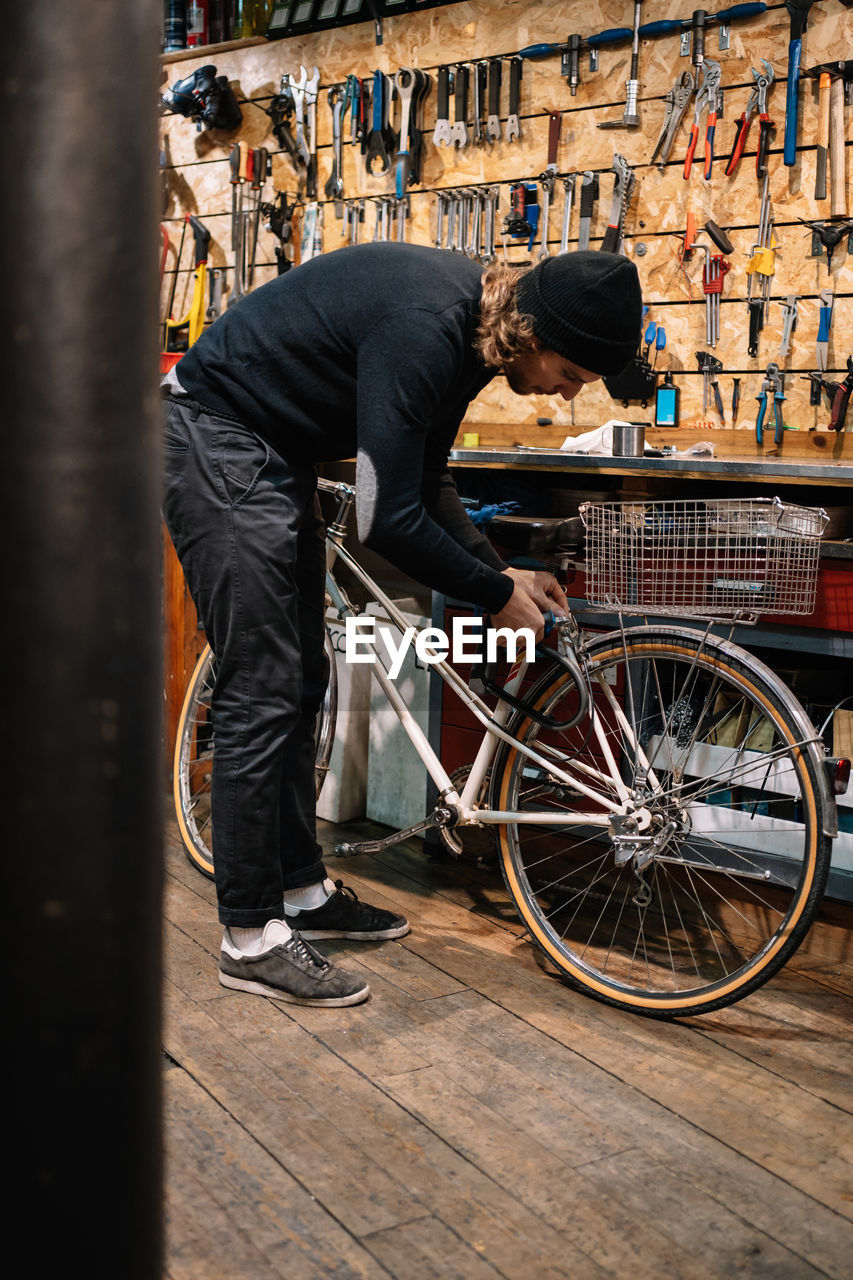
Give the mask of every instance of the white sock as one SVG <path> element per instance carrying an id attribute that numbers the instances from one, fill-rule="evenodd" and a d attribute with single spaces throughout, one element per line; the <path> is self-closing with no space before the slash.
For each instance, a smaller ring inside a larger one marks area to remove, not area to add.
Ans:
<path id="1" fill-rule="evenodd" d="M 246 956 L 258 955 L 290 940 L 292 932 L 284 920 L 271 920 L 260 926 L 246 928 L 233 926 L 226 929 L 222 946 L 231 953 Z"/>
<path id="2" fill-rule="evenodd" d="M 286 915 L 293 915 L 302 910 L 312 910 L 323 905 L 335 891 L 334 882 L 327 878 L 317 884 L 286 891 L 284 895 L 284 910 Z"/>

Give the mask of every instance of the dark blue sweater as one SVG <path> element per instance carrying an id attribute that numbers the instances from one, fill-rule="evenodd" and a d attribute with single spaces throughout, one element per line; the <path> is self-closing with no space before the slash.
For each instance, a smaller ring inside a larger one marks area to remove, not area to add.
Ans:
<path id="1" fill-rule="evenodd" d="M 350 246 L 312 259 L 252 292 L 209 327 L 183 357 L 176 370 L 181 386 L 201 404 L 239 420 L 283 456 L 318 463 L 356 456 L 357 519 L 360 539 L 418 581 L 496 612 L 508 601 L 513 584 L 499 573 L 505 565 L 464 513 L 447 467 L 448 454 L 469 403 L 494 375 L 472 350 L 481 290 L 481 267 L 461 254 L 393 242 Z"/>

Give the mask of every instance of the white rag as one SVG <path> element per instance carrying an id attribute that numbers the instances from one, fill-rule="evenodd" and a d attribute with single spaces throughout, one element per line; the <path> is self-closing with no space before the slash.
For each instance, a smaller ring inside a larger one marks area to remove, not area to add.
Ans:
<path id="1" fill-rule="evenodd" d="M 612 419 L 599 427 L 575 437 L 571 436 L 567 437 L 560 447 L 561 451 L 584 454 L 613 456 L 612 443 L 614 425 L 630 425 L 620 419 Z M 714 456 L 714 445 L 710 442 L 697 442 L 682 450 L 673 450 L 668 457 Z M 658 454 L 659 450 L 645 441 L 644 453 Z"/>
<path id="2" fill-rule="evenodd" d="M 613 426 L 617 424 L 626 425 L 625 420 L 611 419 L 600 427 L 576 437 L 568 436 L 560 446 L 562 451 L 595 454 L 612 455 Z"/>

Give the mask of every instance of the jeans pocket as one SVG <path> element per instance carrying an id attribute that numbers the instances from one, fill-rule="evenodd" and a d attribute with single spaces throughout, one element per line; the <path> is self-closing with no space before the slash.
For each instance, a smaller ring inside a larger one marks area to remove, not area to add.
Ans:
<path id="1" fill-rule="evenodd" d="M 183 423 L 171 421 L 167 421 L 164 425 L 162 433 L 162 443 L 164 451 L 174 453 L 187 453 L 190 448 L 189 436 Z"/>
<path id="2" fill-rule="evenodd" d="M 248 432 L 237 429 L 224 429 L 217 433 L 216 455 L 229 500 L 235 505 L 246 498 L 254 487 L 269 458 L 269 448 L 260 438 Z"/>

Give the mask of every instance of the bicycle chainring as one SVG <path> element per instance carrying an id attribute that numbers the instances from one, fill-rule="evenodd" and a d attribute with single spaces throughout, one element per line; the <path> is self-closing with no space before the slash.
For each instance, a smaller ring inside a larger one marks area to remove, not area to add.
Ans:
<path id="1" fill-rule="evenodd" d="M 493 865 L 499 860 L 498 830 L 495 825 L 477 827 L 473 826 L 458 826 L 452 829 L 438 828 L 438 832 L 445 847 L 453 857 L 469 864 L 482 867 Z M 461 794 L 470 772 L 471 764 L 462 766 L 451 773 L 450 778 L 456 791 Z M 491 771 L 487 771 L 476 803 L 485 805 L 488 799 Z"/>

